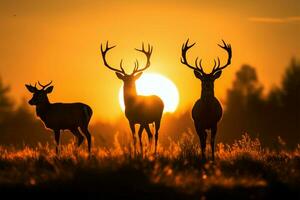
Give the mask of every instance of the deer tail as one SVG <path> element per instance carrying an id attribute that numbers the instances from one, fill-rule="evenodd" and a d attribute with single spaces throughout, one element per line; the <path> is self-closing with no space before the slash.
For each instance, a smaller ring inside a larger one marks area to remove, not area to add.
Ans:
<path id="1" fill-rule="evenodd" d="M 92 116 L 93 112 L 91 108 L 89 106 L 85 105 L 84 108 L 84 113 L 87 120 L 87 122 L 89 122 Z"/>

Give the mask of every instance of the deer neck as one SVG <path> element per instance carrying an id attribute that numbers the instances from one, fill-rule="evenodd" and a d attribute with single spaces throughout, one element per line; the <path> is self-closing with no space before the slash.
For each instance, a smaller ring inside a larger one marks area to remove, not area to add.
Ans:
<path id="1" fill-rule="evenodd" d="M 123 91 L 124 97 L 124 101 L 125 107 L 129 107 L 135 104 L 136 100 L 138 96 L 137 94 L 136 87 L 135 85 L 128 87 L 127 88 L 124 84 Z"/>
<path id="2" fill-rule="evenodd" d="M 42 119 L 44 119 L 46 115 L 47 111 L 48 111 L 51 104 L 47 98 L 44 102 L 40 103 L 37 105 L 36 106 L 36 112 L 37 116 L 41 118 Z"/>
<path id="3" fill-rule="evenodd" d="M 214 92 L 214 88 L 209 89 L 205 88 L 202 87 L 200 100 L 201 99 L 206 100 L 214 99 L 215 97 Z"/>

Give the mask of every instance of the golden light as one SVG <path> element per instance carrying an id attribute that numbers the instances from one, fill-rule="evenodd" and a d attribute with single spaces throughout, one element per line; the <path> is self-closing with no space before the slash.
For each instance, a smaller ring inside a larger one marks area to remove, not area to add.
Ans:
<path id="1" fill-rule="evenodd" d="M 164 108 L 164 112 L 174 112 L 176 109 L 178 105 L 179 101 L 179 94 L 176 85 L 169 79 L 159 74 L 151 73 L 144 73 L 136 82 L 137 93 L 140 95 L 156 95 L 160 97 L 164 103 L 165 107 Z M 123 112 L 125 109 L 123 97 L 123 86 L 122 86 L 119 91 L 119 103 Z"/>

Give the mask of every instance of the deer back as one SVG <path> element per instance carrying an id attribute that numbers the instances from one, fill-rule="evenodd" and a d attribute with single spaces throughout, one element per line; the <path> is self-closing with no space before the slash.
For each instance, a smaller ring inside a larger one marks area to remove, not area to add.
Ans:
<path id="1" fill-rule="evenodd" d="M 88 105 L 81 103 L 52 103 L 54 104 L 50 104 L 46 107 L 42 107 L 42 108 L 37 106 L 37 114 L 42 120 L 45 123 L 46 127 L 53 129 L 70 129 L 80 127 L 87 126 L 92 114 L 92 110 Z"/>

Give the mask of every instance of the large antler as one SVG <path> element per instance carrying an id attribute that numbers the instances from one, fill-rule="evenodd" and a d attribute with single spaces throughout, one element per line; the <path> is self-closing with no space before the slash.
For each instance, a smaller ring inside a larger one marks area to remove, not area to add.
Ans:
<path id="1" fill-rule="evenodd" d="M 41 84 L 38 80 L 38 84 L 42 87 L 42 90 L 51 85 L 52 83 L 52 81 L 49 81 L 51 82 L 45 85 Z M 35 85 L 36 85 L 36 84 L 35 83 Z"/>
<path id="2" fill-rule="evenodd" d="M 202 59 L 200 59 L 199 63 L 198 61 L 198 57 L 196 58 L 195 63 L 195 67 L 189 64 L 187 60 L 186 55 L 187 51 L 197 43 L 194 43 L 190 45 L 188 44 L 189 40 L 189 38 L 182 46 L 182 52 L 181 63 L 187 66 L 192 69 L 200 72 L 204 74 L 206 74 L 203 69 L 202 66 Z"/>
<path id="3" fill-rule="evenodd" d="M 104 64 L 106 67 L 114 71 L 124 74 L 126 74 L 125 70 L 124 70 L 122 65 L 122 61 L 121 59 L 120 66 L 121 70 L 117 69 L 114 68 L 109 65 L 106 60 L 106 53 L 111 49 L 115 47 L 116 47 L 116 45 L 114 46 L 109 47 L 108 45 L 108 41 L 107 40 L 106 45 L 104 50 L 102 44 L 101 45 L 101 52 Z"/>
<path id="4" fill-rule="evenodd" d="M 147 52 L 144 47 L 144 42 L 142 45 L 142 49 L 136 49 L 138 48 L 134 49 L 145 54 L 147 58 L 147 60 L 146 64 L 144 68 L 139 69 L 139 65 L 138 60 L 136 60 L 134 69 L 132 73 L 132 74 L 136 74 L 135 73 L 143 71 L 149 67 L 150 67 L 150 58 L 153 51 L 153 46 L 149 46 L 151 45 L 149 43 L 147 47 Z"/>
<path id="5" fill-rule="evenodd" d="M 219 44 L 218 43 L 219 48 L 220 46 L 221 48 L 226 50 L 228 54 L 228 58 L 227 62 L 224 66 L 220 67 L 220 61 L 218 57 L 218 64 L 216 68 L 216 61 L 215 64 L 211 73 L 215 73 L 217 71 L 221 70 L 225 68 L 229 65 L 231 64 L 232 53 L 232 49 L 230 44 L 226 44 L 223 39 L 222 41 L 224 46 L 223 46 Z"/>

